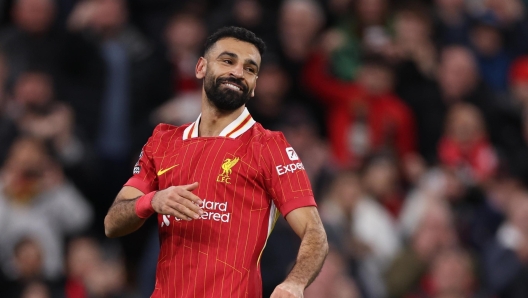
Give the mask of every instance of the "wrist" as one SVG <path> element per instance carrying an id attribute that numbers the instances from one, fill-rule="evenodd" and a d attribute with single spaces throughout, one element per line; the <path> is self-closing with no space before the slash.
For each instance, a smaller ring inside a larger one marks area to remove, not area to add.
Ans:
<path id="1" fill-rule="evenodd" d="M 136 200 L 135 208 L 135 212 L 138 217 L 142 219 L 145 219 L 149 217 L 153 214 L 155 213 L 155 211 L 152 205 L 152 200 L 155 194 L 156 194 L 156 190 L 140 197 Z"/>
<path id="2" fill-rule="evenodd" d="M 303 282 L 290 279 L 288 277 L 281 283 L 284 285 L 286 285 L 290 287 L 290 288 L 294 288 L 304 290 L 306 287 L 306 283 Z"/>

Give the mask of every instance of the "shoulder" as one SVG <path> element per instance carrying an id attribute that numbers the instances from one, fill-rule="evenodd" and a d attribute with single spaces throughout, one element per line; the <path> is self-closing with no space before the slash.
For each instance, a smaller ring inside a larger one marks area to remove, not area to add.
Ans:
<path id="1" fill-rule="evenodd" d="M 148 141 L 147 144 L 153 145 L 154 144 L 164 143 L 175 140 L 182 139 L 183 133 L 185 129 L 189 124 L 179 126 L 175 126 L 170 124 L 163 123 L 159 123 L 154 129 L 151 136 Z"/>
<path id="2" fill-rule="evenodd" d="M 257 142 L 262 144 L 263 145 L 267 144 L 271 142 L 286 142 L 286 139 L 283 133 L 279 131 L 273 131 L 266 129 L 259 123 L 255 123 L 255 124 L 252 128 L 251 134 L 254 142 Z"/>
<path id="3" fill-rule="evenodd" d="M 169 124 L 163 123 L 159 123 L 154 129 L 152 135 L 152 137 L 156 139 L 160 139 L 168 137 L 173 137 L 177 136 L 182 137 L 184 129 L 190 125 L 191 124 L 185 124 L 180 126 L 176 126 Z"/>

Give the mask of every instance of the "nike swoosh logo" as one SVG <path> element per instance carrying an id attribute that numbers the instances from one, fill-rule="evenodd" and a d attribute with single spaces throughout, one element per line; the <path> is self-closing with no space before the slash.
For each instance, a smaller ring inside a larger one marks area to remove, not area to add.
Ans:
<path id="1" fill-rule="evenodd" d="M 168 171 L 179 165 L 180 164 L 177 164 L 175 165 L 165 169 L 160 169 L 157 173 L 158 176 L 160 176 L 164 174 Z"/>

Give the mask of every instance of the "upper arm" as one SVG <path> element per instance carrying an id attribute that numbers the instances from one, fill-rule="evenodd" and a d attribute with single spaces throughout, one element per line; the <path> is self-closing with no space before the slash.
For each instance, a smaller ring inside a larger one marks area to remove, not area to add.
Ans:
<path id="1" fill-rule="evenodd" d="M 316 205 L 309 179 L 302 163 L 300 159 L 281 133 L 276 133 L 269 138 L 265 144 L 261 157 L 263 159 L 265 186 L 266 190 L 272 199 L 279 211 L 284 215 L 289 214 L 292 210 L 303 207 Z"/>
<path id="2" fill-rule="evenodd" d="M 129 186 L 135 188 L 145 194 L 158 190 L 159 185 L 158 182 L 158 177 L 156 173 L 156 165 L 154 161 L 154 155 L 159 148 L 160 137 L 159 135 L 162 131 L 163 127 L 160 123 L 155 129 L 152 135 L 142 149 L 137 162 L 134 166 L 132 177 L 125 183 L 125 186 Z"/>
<path id="3" fill-rule="evenodd" d="M 308 229 L 324 230 L 319 214 L 315 206 L 309 206 L 295 209 L 288 213 L 285 218 L 291 227 L 298 236 L 302 239 Z"/>

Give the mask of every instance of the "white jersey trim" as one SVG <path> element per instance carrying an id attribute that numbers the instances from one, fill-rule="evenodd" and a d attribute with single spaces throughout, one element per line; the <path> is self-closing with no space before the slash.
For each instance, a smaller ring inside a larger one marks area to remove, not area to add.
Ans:
<path id="1" fill-rule="evenodd" d="M 246 107 L 244 109 L 240 116 L 223 129 L 219 135 L 221 137 L 236 138 L 244 133 L 250 129 L 256 122 L 251 116 Z M 184 131 L 183 136 L 183 140 L 194 138 L 198 137 L 198 128 L 201 117 L 201 113 L 195 122 L 189 125 Z"/>

